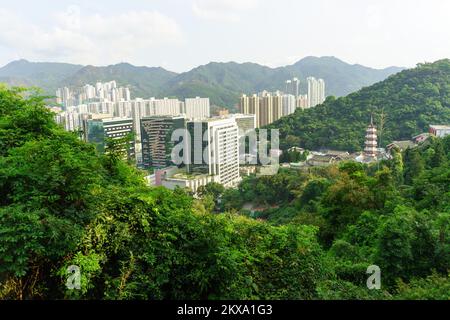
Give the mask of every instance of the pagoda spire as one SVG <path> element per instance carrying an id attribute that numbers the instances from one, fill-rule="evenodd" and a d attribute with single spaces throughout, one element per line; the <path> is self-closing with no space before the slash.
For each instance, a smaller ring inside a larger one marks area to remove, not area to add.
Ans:
<path id="1" fill-rule="evenodd" d="M 373 115 L 371 114 L 370 124 L 367 129 L 366 131 L 365 142 L 364 157 L 369 160 L 372 159 L 376 158 L 378 153 L 377 144 L 377 130 L 374 124 L 373 123 Z"/>

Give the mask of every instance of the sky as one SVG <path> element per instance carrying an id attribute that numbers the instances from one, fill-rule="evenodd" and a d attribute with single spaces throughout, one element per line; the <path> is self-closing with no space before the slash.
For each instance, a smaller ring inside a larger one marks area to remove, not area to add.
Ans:
<path id="1" fill-rule="evenodd" d="M 183 72 L 212 61 L 223 62 L 253 62 L 275 67 L 291 64 L 307 56 L 334 56 L 352 64 L 356 63 L 376 68 L 392 66 L 412 67 L 421 62 L 429 62 L 450 57 L 450 0 L 197 0 L 13 0 L 0 0 L 0 67 L 16 59 L 26 59 L 31 61 L 64 62 L 88 65 L 105 65 L 126 62 L 141 66 L 160 66 L 176 72 Z"/>

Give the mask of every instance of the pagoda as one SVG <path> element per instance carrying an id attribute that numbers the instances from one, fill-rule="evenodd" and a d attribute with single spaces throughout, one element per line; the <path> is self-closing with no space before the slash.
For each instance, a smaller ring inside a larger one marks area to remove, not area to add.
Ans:
<path id="1" fill-rule="evenodd" d="M 377 146 L 377 131 L 376 127 L 373 123 L 373 118 L 371 115 L 371 121 L 366 131 L 365 142 L 364 157 L 366 161 L 370 161 L 377 160 L 378 151 Z"/>

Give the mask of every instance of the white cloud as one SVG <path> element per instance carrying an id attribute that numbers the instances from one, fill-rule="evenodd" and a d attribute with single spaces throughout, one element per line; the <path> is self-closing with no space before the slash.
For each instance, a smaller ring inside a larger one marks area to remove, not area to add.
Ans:
<path id="1" fill-rule="evenodd" d="M 195 0 L 192 7 L 194 14 L 198 17 L 204 19 L 216 21 L 220 21 L 235 22 L 240 20 L 243 13 L 252 9 L 256 8 L 258 4 L 258 0 Z"/>
<path id="2" fill-rule="evenodd" d="M 131 11 L 115 15 L 86 15 L 80 12 L 78 7 L 74 6 L 68 8 L 67 12 L 58 12 L 53 15 L 51 25 L 46 28 L 34 24 L 9 11 L 0 9 L 0 45 L 10 49 L 29 59 L 43 60 L 68 61 L 76 63 L 103 64 L 116 63 L 122 61 L 131 61 L 136 62 L 143 61 L 156 47 L 169 46 L 177 46 L 184 43 L 184 37 L 177 23 L 170 18 L 156 11 Z"/>

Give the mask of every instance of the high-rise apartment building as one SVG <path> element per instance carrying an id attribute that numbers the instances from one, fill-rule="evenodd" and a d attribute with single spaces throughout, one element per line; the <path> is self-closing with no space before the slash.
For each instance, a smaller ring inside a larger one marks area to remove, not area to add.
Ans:
<path id="1" fill-rule="evenodd" d="M 129 88 L 123 87 L 117 87 L 116 81 L 103 83 L 99 82 L 94 86 L 87 84 L 82 87 L 73 89 L 66 87 L 57 89 L 56 94 L 56 102 L 63 105 L 63 108 L 66 108 L 78 105 L 87 104 L 93 102 L 109 102 L 113 103 L 123 101 L 131 101 L 131 94 Z"/>
<path id="2" fill-rule="evenodd" d="M 272 112 L 273 110 L 272 118 L 272 122 L 274 122 L 280 119 L 283 115 L 283 97 L 280 93 L 276 93 L 276 94 L 272 96 Z"/>
<path id="3" fill-rule="evenodd" d="M 180 141 L 172 141 L 172 133 L 176 130 L 185 128 L 185 117 L 161 116 L 143 117 L 140 122 L 141 128 L 142 158 L 142 164 L 144 168 L 161 168 L 173 165 L 171 158 L 171 153 L 174 145 Z"/>
<path id="4" fill-rule="evenodd" d="M 234 185 L 240 180 L 239 171 L 239 130 L 235 119 L 231 118 L 217 118 L 199 121 L 193 121 L 187 122 L 187 129 L 191 138 L 186 149 L 187 154 L 185 159 L 189 159 L 186 167 L 189 174 L 205 174 L 215 176 L 217 182 L 227 187 Z"/>
<path id="5" fill-rule="evenodd" d="M 250 99 L 247 95 L 243 94 L 240 99 L 239 110 L 242 114 L 250 114 Z"/>
<path id="6" fill-rule="evenodd" d="M 84 137 L 85 141 L 95 144 L 99 152 L 104 153 L 108 153 L 107 139 L 120 141 L 119 149 L 123 154 L 123 158 L 131 161 L 135 159 L 135 144 L 133 139 L 128 140 L 123 138 L 133 134 L 134 130 L 133 120 L 130 118 L 109 118 L 99 119 L 91 116 L 83 118 Z"/>
<path id="7" fill-rule="evenodd" d="M 305 109 L 309 108 L 308 100 L 308 96 L 306 95 L 299 95 L 299 97 L 297 99 L 296 107 L 298 108 Z"/>
<path id="8" fill-rule="evenodd" d="M 65 108 L 76 105 L 76 100 L 73 93 L 68 87 L 63 87 L 65 88 L 61 88 L 57 89 L 56 94 L 56 101 L 58 104 L 62 104 L 63 108 Z"/>
<path id="9" fill-rule="evenodd" d="M 282 117 L 288 109 L 291 113 L 295 111 L 295 98 L 292 94 L 286 103 L 284 97 L 280 92 L 275 92 L 274 94 L 264 91 L 256 95 L 249 96 L 243 95 L 241 96 L 239 108 L 241 113 L 246 114 L 254 114 L 256 119 L 256 127 L 259 128 L 272 123 Z M 289 105 L 285 106 L 287 102 Z"/>
<path id="10" fill-rule="evenodd" d="M 198 97 L 194 98 L 189 98 L 185 99 L 184 106 L 184 110 L 181 111 L 181 113 L 185 114 L 187 118 L 194 119 L 202 119 L 209 118 L 210 116 L 210 102 L 209 98 L 203 98 Z"/>
<path id="11" fill-rule="evenodd" d="M 137 98 L 131 101 L 131 94 L 129 88 L 122 87 L 118 87 L 115 81 L 103 83 L 99 82 L 93 86 L 88 84 L 84 86 L 77 91 L 73 91 L 66 87 L 57 90 L 57 98 L 58 102 L 62 103 L 66 112 L 61 112 L 55 116 L 56 121 L 63 126 L 69 131 L 76 131 L 82 128 L 82 117 L 97 114 L 109 115 L 107 117 L 124 118 L 131 118 L 133 121 L 133 125 L 135 137 L 135 143 L 134 148 L 138 165 L 142 164 L 141 119 L 145 117 L 160 116 L 183 116 L 189 119 L 204 119 L 210 117 L 210 103 L 209 98 L 202 98 L 198 97 L 181 102 L 180 100 L 167 98 L 159 99 L 152 98 L 148 99 Z"/>
<path id="12" fill-rule="evenodd" d="M 324 102 L 325 100 L 325 83 L 323 79 L 316 79 L 313 77 L 309 77 L 307 78 L 308 86 L 308 107 L 314 107 Z"/>
<path id="13" fill-rule="evenodd" d="M 296 97 L 296 98 L 299 96 L 300 92 L 300 81 L 298 78 L 294 78 L 291 80 L 287 80 L 286 83 L 286 89 L 285 94 L 290 94 Z"/>
<path id="14" fill-rule="evenodd" d="M 325 101 L 326 97 L 325 90 L 325 81 L 322 79 L 318 79 L 318 83 L 319 99 L 319 104 L 321 104 Z"/>
<path id="15" fill-rule="evenodd" d="M 253 96 L 248 96 L 244 94 L 244 95 L 241 96 L 240 101 L 239 109 L 241 113 L 247 115 L 251 115 L 251 114 L 255 115 L 256 123 L 256 127 L 259 128 L 260 120 L 260 98 L 255 94 L 251 95 Z"/>
<path id="16" fill-rule="evenodd" d="M 292 80 L 286 80 L 285 84 L 286 84 L 285 90 L 285 94 L 292 94 Z"/>
<path id="17" fill-rule="evenodd" d="M 255 94 L 254 94 L 250 97 L 249 98 L 249 114 L 254 114 L 256 118 L 256 125 L 258 129 L 260 126 L 260 101 L 259 97 Z"/>
<path id="18" fill-rule="evenodd" d="M 259 109 L 259 127 L 262 127 L 272 123 L 273 121 L 274 112 L 273 107 L 273 99 L 271 94 L 266 94 L 260 98 Z"/>
<path id="19" fill-rule="evenodd" d="M 177 99 L 171 99 L 167 98 L 159 99 L 152 98 L 151 100 L 150 98 L 150 113 L 145 115 L 147 116 L 160 115 L 170 115 L 174 116 L 179 115 L 183 112 L 180 109 L 180 101 Z"/>
<path id="20" fill-rule="evenodd" d="M 283 95 L 283 116 L 286 116 L 291 114 L 295 112 L 297 104 L 297 102 L 295 96 L 291 94 L 287 94 Z"/>

